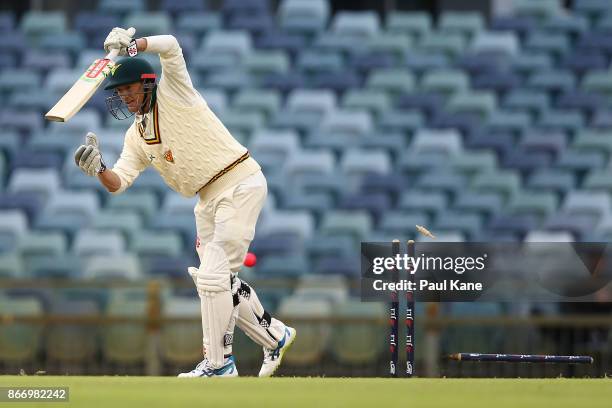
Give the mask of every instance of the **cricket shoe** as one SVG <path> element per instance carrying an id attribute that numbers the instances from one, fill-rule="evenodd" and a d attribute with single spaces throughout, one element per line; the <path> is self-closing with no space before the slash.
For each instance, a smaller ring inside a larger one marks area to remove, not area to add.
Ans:
<path id="1" fill-rule="evenodd" d="M 278 346 L 274 349 L 263 348 L 264 354 L 264 360 L 259 373 L 259 377 L 271 377 L 280 365 L 285 352 L 290 348 L 294 341 L 296 336 L 296 330 L 290 327 L 286 327 L 283 339 L 279 341 Z"/>
<path id="2" fill-rule="evenodd" d="M 231 356 L 226 358 L 223 367 L 217 369 L 213 369 L 210 364 L 207 358 L 204 358 L 194 369 L 189 372 L 185 373 L 181 373 L 177 376 L 180 378 L 209 377 L 238 377 L 238 371 L 236 367 L 234 358 L 235 357 Z"/>

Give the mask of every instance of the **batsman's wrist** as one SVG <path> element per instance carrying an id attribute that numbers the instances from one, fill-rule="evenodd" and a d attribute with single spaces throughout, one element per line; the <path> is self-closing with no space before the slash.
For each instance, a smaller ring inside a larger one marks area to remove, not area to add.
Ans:
<path id="1" fill-rule="evenodd" d="M 103 173 L 107 170 L 107 168 L 104 162 L 102 160 L 100 164 L 100 168 L 97 172 L 98 176 L 99 175 Z"/>

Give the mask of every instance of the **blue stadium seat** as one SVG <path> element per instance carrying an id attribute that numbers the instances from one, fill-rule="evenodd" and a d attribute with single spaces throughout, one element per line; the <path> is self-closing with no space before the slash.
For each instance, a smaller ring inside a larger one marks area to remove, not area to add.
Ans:
<path id="1" fill-rule="evenodd" d="M 522 84 L 522 80 L 521 76 L 511 72 L 483 72 L 478 74 L 473 78 L 472 85 L 474 89 L 481 90 L 492 90 L 499 94 L 504 94 L 513 89 L 520 87 Z"/>
<path id="2" fill-rule="evenodd" d="M 505 108 L 512 110 L 512 109 L 521 110 L 527 110 L 532 112 L 538 114 L 548 109 L 551 104 L 551 98 L 543 91 L 538 91 L 534 89 L 526 88 L 517 88 L 519 89 L 512 90 L 506 95 L 501 104 Z"/>
<path id="3" fill-rule="evenodd" d="M 514 15 L 522 17 L 534 17 L 543 21 L 547 18 L 551 18 L 558 15 L 562 14 L 561 0 L 542 0 L 534 2 L 529 0 L 516 0 L 514 3 Z"/>
<path id="4" fill-rule="evenodd" d="M 294 254 L 288 255 L 274 255 L 270 254 L 258 260 L 257 270 L 260 277 L 271 277 L 275 278 L 282 277 L 292 277 L 294 278 L 310 272 L 309 263 L 304 256 Z"/>
<path id="5" fill-rule="evenodd" d="M 527 38 L 523 45 L 524 50 L 529 53 L 533 52 L 536 53 L 545 53 L 552 56 L 558 60 L 570 51 L 570 40 L 565 34 L 559 33 L 551 33 L 547 31 L 542 32 L 538 31 L 532 31 L 527 37 Z"/>
<path id="6" fill-rule="evenodd" d="M 544 90 L 548 92 L 558 92 L 567 91 L 573 89 L 576 84 L 576 80 L 573 74 L 567 71 L 557 70 L 551 70 L 549 71 L 537 72 L 529 76 L 527 84 L 536 90 Z"/>
<path id="7" fill-rule="evenodd" d="M 576 176 L 571 170 L 551 169 L 539 169 L 527 179 L 527 186 L 536 190 L 545 191 L 552 191 L 563 194 L 575 188 L 577 182 L 576 180 Z"/>
<path id="8" fill-rule="evenodd" d="M 132 12 L 126 16 L 123 22 L 123 27 L 132 27 L 136 28 L 136 31 L 139 36 L 146 36 L 167 34 L 172 32 L 172 22 L 170 16 L 164 12 L 143 12 L 140 11 L 136 12 Z"/>
<path id="9" fill-rule="evenodd" d="M 490 53 L 512 55 L 517 54 L 519 49 L 519 39 L 513 32 L 498 32 L 492 31 L 490 32 L 481 32 L 476 34 L 471 44 L 470 49 L 472 52 L 479 53 Z"/>
<path id="10" fill-rule="evenodd" d="M 66 32 L 67 22 L 66 14 L 62 11 L 50 11 L 46 12 L 42 11 L 27 11 L 22 18 L 20 23 L 21 31 L 29 37 L 34 39 L 38 39 L 49 34 Z"/>
<path id="11" fill-rule="evenodd" d="M 345 71 L 329 72 L 324 72 L 313 75 L 311 84 L 315 88 L 324 88 L 331 89 L 339 93 L 341 93 L 351 88 L 359 87 L 361 83 L 361 80 L 357 74 L 353 71 Z"/>
<path id="12" fill-rule="evenodd" d="M 18 192 L 14 193 L 4 192 L 0 196 L 0 209 L 4 211 L 9 209 L 14 210 L 21 210 L 26 214 L 29 224 L 32 224 L 41 210 L 43 205 L 43 202 L 39 196 L 34 193 L 24 192 Z"/>
<path id="13" fill-rule="evenodd" d="M 521 53 L 515 56 L 514 56 L 511 62 L 511 66 L 513 70 L 520 74 L 529 74 L 551 70 L 553 66 L 553 60 L 552 56 L 545 53 Z"/>
<path id="14" fill-rule="evenodd" d="M 0 12 L 0 32 L 6 33 L 11 31 L 15 28 L 15 24 L 16 20 L 14 13 L 10 11 L 2 11 L 4 12 Z"/>
<path id="15" fill-rule="evenodd" d="M 440 191 L 427 190 L 423 189 L 411 189 L 403 193 L 398 204 L 398 209 L 406 210 L 410 212 L 420 213 L 419 212 L 425 213 L 432 217 L 444 211 L 448 208 L 449 202 L 448 197 Z"/>
<path id="16" fill-rule="evenodd" d="M 63 47 L 47 47 L 43 50 L 36 49 L 25 51 L 23 57 L 23 65 L 39 72 L 47 72 L 52 69 L 59 68 L 65 68 L 67 69 L 72 66 L 71 58 L 69 53 L 70 49 L 63 49 Z"/>
<path id="17" fill-rule="evenodd" d="M 97 9 L 98 11 L 104 13 L 102 14 L 120 15 L 122 16 L 130 12 L 134 12 L 143 11 L 147 8 L 144 0 L 101 0 L 98 4 Z"/>
<path id="18" fill-rule="evenodd" d="M 372 229 L 373 223 L 372 217 L 367 211 L 353 210 L 354 211 L 344 210 L 335 210 L 326 213 L 322 221 L 319 229 L 319 233 L 324 235 L 337 236 L 347 235 L 351 237 L 355 243 L 365 240 Z"/>
<path id="19" fill-rule="evenodd" d="M 483 216 L 490 216 L 499 213 L 503 209 L 504 201 L 502 195 L 492 192 L 483 193 L 472 191 L 467 191 L 458 196 L 453 203 L 453 209 L 458 213 L 467 214 L 474 213 Z M 418 225 L 429 225 L 424 223 Z"/>
<path id="20" fill-rule="evenodd" d="M 24 211 L 20 209 L 4 209 L 0 211 L 0 248 L 6 251 L 12 251 L 25 234 L 28 229 L 28 220 Z"/>
<path id="21" fill-rule="evenodd" d="M 427 92 L 411 92 L 406 94 L 400 95 L 396 103 L 399 109 L 408 110 L 412 110 L 414 109 L 422 111 L 426 115 L 433 115 L 437 113 L 445 103 L 445 99 L 443 95 L 439 93 Z"/>
<path id="22" fill-rule="evenodd" d="M 162 0 L 160 7 L 160 9 L 168 12 L 174 15 L 181 13 L 187 13 L 202 12 L 208 8 L 208 0 Z"/>
<path id="23" fill-rule="evenodd" d="M 414 36 L 422 36 L 432 30 L 433 23 L 431 15 L 425 12 L 410 12 L 391 10 L 388 14 L 386 21 L 385 28 L 390 32 L 394 32 L 405 33 Z"/>
<path id="24" fill-rule="evenodd" d="M 359 37 L 370 37 L 378 33 L 380 29 L 380 21 L 377 14 L 372 11 L 361 11 L 357 12 L 349 11 L 339 11 L 334 15 L 331 27 L 331 31 L 343 35 Z"/>
<path id="25" fill-rule="evenodd" d="M 85 37 L 81 32 L 74 31 L 59 33 L 49 33 L 39 40 L 39 48 L 53 52 L 69 52 L 72 56 L 76 56 L 86 45 Z"/>
<path id="26" fill-rule="evenodd" d="M 367 112 L 362 110 L 354 111 L 346 109 L 347 110 L 338 110 L 328 113 L 322 120 L 320 129 L 324 132 L 328 132 L 347 133 L 357 135 L 363 135 L 371 133 L 373 129 L 373 123 L 372 116 Z"/>
<path id="27" fill-rule="evenodd" d="M 124 238 L 119 231 L 101 231 L 90 229 L 85 229 L 77 232 L 72 243 L 72 252 L 77 255 L 83 257 L 89 257 L 93 255 L 107 255 L 111 256 L 120 254 L 124 252 L 127 246 Z"/>
<path id="28" fill-rule="evenodd" d="M 286 52 L 292 56 L 296 56 L 299 52 L 307 46 L 307 40 L 304 36 L 297 34 L 292 34 L 273 31 L 265 33 L 255 40 L 255 44 L 257 49 L 264 49 L 268 50 L 275 49 L 281 50 Z"/>
<path id="29" fill-rule="evenodd" d="M 312 51 L 306 50 L 299 54 L 296 66 L 299 70 L 307 74 L 312 74 L 320 72 L 337 71 L 341 70 L 344 66 L 342 55 L 338 52 L 330 51 L 320 52 L 322 51 Z"/>
<path id="30" fill-rule="evenodd" d="M 385 193 L 380 192 L 378 193 L 356 193 L 345 195 L 339 200 L 337 208 L 347 210 L 363 210 L 367 211 L 376 219 L 380 219 L 383 214 L 391 208 L 391 201 L 389 196 Z"/>
<path id="31" fill-rule="evenodd" d="M 222 8 L 223 13 L 230 17 L 236 15 L 256 15 L 261 14 L 268 13 L 270 8 L 269 0 L 227 0 L 222 3 L 221 9 Z"/>
<path id="32" fill-rule="evenodd" d="M 469 240 L 475 239 L 483 226 L 483 218 L 480 214 L 474 213 L 465 213 L 458 211 L 454 211 L 450 210 L 437 216 L 432 227 L 436 231 L 440 231 L 440 233 L 449 232 L 459 232 Z"/>
<path id="33" fill-rule="evenodd" d="M 415 184 L 416 188 L 427 191 L 441 191 L 451 198 L 455 197 L 468 186 L 468 180 L 466 176 L 446 169 L 440 168 L 420 175 Z"/>
<path id="34" fill-rule="evenodd" d="M 313 261 L 330 256 L 339 256 L 347 258 L 357 253 L 359 249 L 350 237 L 346 235 L 330 236 L 317 233 L 313 238 L 305 244 L 307 254 Z"/>
<path id="35" fill-rule="evenodd" d="M 525 133 L 520 141 L 520 151 L 525 152 L 543 152 L 556 157 L 567 148 L 567 135 L 561 132 L 556 132 L 544 131 L 540 129 L 534 129 Z"/>
<path id="36" fill-rule="evenodd" d="M 83 279 L 89 279 L 112 280 L 136 280 L 141 279 L 143 273 L 138 258 L 132 254 L 119 254 L 117 255 L 98 255 L 92 256 L 85 262 L 83 272 Z"/>
<path id="37" fill-rule="evenodd" d="M 438 24 L 438 29 L 443 32 L 456 33 L 472 37 L 484 29 L 485 23 L 482 13 L 477 12 L 445 11 L 441 13 Z"/>
<path id="38" fill-rule="evenodd" d="M 280 2 L 278 10 L 279 21 L 280 27 L 289 32 L 294 32 L 303 33 L 311 35 L 319 32 L 325 29 L 330 15 L 330 8 L 327 0 L 284 0 Z"/>
<path id="39" fill-rule="evenodd" d="M 445 54 L 451 58 L 456 57 L 462 53 L 467 47 L 467 40 L 463 36 L 456 34 L 446 33 L 438 31 L 433 31 L 426 34 L 421 38 L 416 47 L 420 52 Z"/>
<path id="40" fill-rule="evenodd" d="M 494 216 L 488 223 L 487 227 L 490 231 L 498 233 L 514 234 L 512 235 L 523 237 L 526 233 L 539 227 L 539 223 L 536 217 L 532 215 L 508 215 L 500 214 Z"/>
<path id="41" fill-rule="evenodd" d="M 546 152 L 538 151 L 527 151 L 520 149 L 516 149 L 506 155 L 502 162 L 504 168 L 513 169 L 524 173 L 528 173 L 540 168 L 549 166 L 553 160 L 552 155 Z"/>
<path id="42" fill-rule="evenodd" d="M 175 22 L 175 28 L 180 32 L 191 33 L 197 35 L 204 35 L 211 31 L 221 30 L 222 24 L 221 16 L 217 13 L 212 11 L 188 11 L 180 13 Z M 171 3 L 176 4 L 173 0 Z"/>
<path id="43" fill-rule="evenodd" d="M 569 215 L 571 214 L 560 212 L 550 216 L 542 226 L 544 229 L 554 231 L 569 231 L 574 236 L 576 240 L 581 240 L 585 237 L 589 236 L 596 226 L 597 224 L 597 218 L 591 215 L 577 214 Z"/>

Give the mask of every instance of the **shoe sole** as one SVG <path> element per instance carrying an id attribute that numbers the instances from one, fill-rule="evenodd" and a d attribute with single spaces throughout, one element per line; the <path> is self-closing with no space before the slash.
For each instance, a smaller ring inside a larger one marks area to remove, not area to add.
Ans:
<path id="1" fill-rule="evenodd" d="M 288 351 L 295 340 L 297 333 L 297 332 L 294 328 L 293 330 L 293 334 L 290 338 L 290 340 L 283 349 L 279 355 L 279 362 L 271 373 L 267 376 L 260 376 L 260 378 L 268 378 L 274 375 L 275 373 L 281 365 L 284 354 Z"/>

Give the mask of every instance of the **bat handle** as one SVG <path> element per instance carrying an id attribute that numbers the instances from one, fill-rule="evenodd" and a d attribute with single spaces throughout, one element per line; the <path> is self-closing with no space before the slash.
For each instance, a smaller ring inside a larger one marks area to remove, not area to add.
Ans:
<path id="1" fill-rule="evenodd" d="M 118 55 L 119 54 L 119 50 L 117 49 L 111 49 L 109 53 L 105 56 L 105 59 L 110 59 L 108 60 L 114 61 Z"/>

